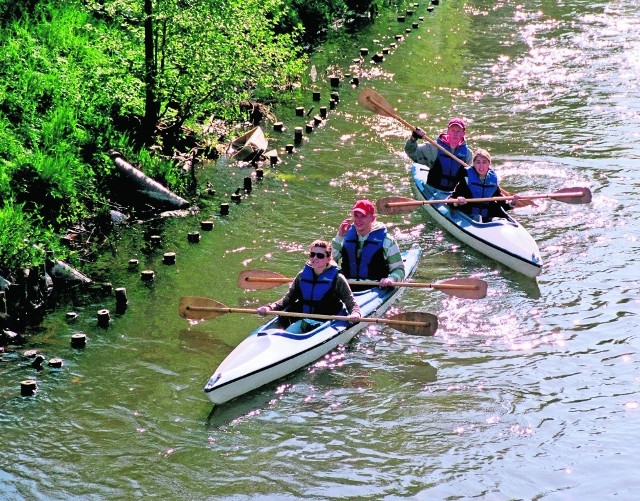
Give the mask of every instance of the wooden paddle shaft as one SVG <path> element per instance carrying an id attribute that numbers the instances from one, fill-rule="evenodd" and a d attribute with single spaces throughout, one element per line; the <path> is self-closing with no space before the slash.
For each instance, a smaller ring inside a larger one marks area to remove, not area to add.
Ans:
<path id="1" fill-rule="evenodd" d="M 265 314 L 286 317 L 325 320 L 340 320 L 352 322 L 348 316 L 333 315 L 309 314 L 302 313 L 270 310 Z M 256 309 L 242 308 L 204 306 L 192 306 L 190 305 L 185 308 L 191 311 L 205 311 L 225 313 L 242 313 L 257 314 Z M 378 318 L 362 317 L 356 322 L 362 322 L 382 324 L 395 325 L 430 326 L 430 322 L 412 321 L 408 321 Z"/>
<path id="2" fill-rule="evenodd" d="M 458 163 L 464 167 L 469 167 L 469 165 L 451 152 L 442 146 L 433 139 L 425 134 L 423 138 L 425 140 L 437 148 L 442 152 Z M 390 116 L 398 121 L 414 132 L 418 129 L 394 112 L 390 112 Z M 376 103 L 373 99 L 369 98 L 376 104 L 380 107 L 380 103 Z"/>
<path id="3" fill-rule="evenodd" d="M 379 94 L 371 89 L 365 89 L 361 94 L 361 98 L 364 98 L 363 104 L 377 113 L 395 119 L 404 125 L 413 132 L 416 132 L 417 128 L 398 115 L 393 107 Z M 469 166 L 460 159 L 444 148 L 431 138 L 425 135 L 423 138 L 424 139 L 462 165 L 467 167 Z"/>
<path id="4" fill-rule="evenodd" d="M 407 201 L 387 202 L 384 206 L 391 207 L 395 207 L 428 205 L 432 205 L 444 203 L 458 203 L 456 198 L 448 198 L 450 199 L 434 200 L 425 200 L 421 201 L 417 200 Z M 523 195 L 518 198 L 522 199 L 534 199 L 557 198 L 574 198 L 581 197 L 585 194 L 582 190 L 575 192 L 570 192 L 551 194 Z M 483 202 L 504 201 L 513 200 L 515 196 L 476 198 L 470 198 L 466 199 L 468 203 L 477 202 Z"/>
<path id="5" fill-rule="evenodd" d="M 473 284 L 440 284 L 412 282 L 393 282 L 392 287 L 402 287 L 425 288 L 461 290 L 479 290 L 480 286 Z M 293 279 L 285 277 L 252 277 L 248 276 L 244 278 L 244 282 L 274 283 L 279 284 L 292 282 Z M 349 285 L 356 285 L 376 287 L 380 285 L 380 282 L 376 281 L 360 280 L 348 280 Z"/>
<path id="6" fill-rule="evenodd" d="M 360 99 L 363 104 L 376 113 L 395 119 L 407 127 L 414 132 L 418 129 L 412 125 L 401 117 L 397 115 L 394 108 L 380 95 L 372 89 L 364 89 L 360 95 Z M 422 138 L 430 143 L 443 153 L 462 166 L 466 168 L 470 167 L 467 163 L 462 160 L 428 136 L 426 135 Z M 535 205 L 535 202 L 528 202 L 520 199 L 517 206 Z M 501 193 L 507 197 L 512 194 L 502 188 L 500 188 Z"/>
<path id="7" fill-rule="evenodd" d="M 403 287 L 444 289 L 461 290 L 480 290 L 479 286 L 475 284 L 439 284 L 404 282 L 393 282 L 392 287 L 398 286 Z M 349 280 L 349 285 L 378 286 L 380 282 L 361 280 Z"/>

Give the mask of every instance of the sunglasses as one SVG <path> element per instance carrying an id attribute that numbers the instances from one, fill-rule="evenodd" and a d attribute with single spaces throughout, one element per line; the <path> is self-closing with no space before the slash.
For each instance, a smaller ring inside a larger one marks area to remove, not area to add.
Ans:
<path id="1" fill-rule="evenodd" d="M 319 259 L 323 259 L 328 255 L 324 253 L 309 252 L 309 257 L 312 258 L 316 257 Z"/>

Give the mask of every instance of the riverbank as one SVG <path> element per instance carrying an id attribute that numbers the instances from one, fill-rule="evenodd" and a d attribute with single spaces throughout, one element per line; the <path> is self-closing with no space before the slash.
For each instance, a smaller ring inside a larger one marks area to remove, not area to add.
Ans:
<path id="1" fill-rule="evenodd" d="M 307 26 L 320 31 L 341 13 L 341 1 L 330 0 L 314 18 L 314 6 L 291 7 L 288 0 L 275 1 L 266 6 L 256 0 L 225 2 L 225 8 L 209 9 L 209 0 L 178 6 L 171 2 L 118 2 L 105 5 L 101 2 L 39 0 L 1 6 L 0 49 L 3 65 L 0 141 L 4 168 L 0 177 L 0 275 L 6 278 L 17 270 L 41 266 L 45 260 L 43 248 L 79 267 L 75 254 L 58 239 L 62 232 L 86 219 L 107 216 L 114 204 L 114 166 L 107 152 L 115 148 L 149 177 L 182 196 L 194 196 L 194 188 L 182 168 L 195 151 L 200 159 L 217 158 L 217 143 L 228 139 L 218 125 L 258 118 L 262 103 L 277 102 L 283 92 L 296 91 L 307 59 Z"/>
<path id="2" fill-rule="evenodd" d="M 0 287 L 0 328 L 20 332 L 39 323 L 48 309 L 55 308 L 55 292 L 70 287 L 88 287 L 96 278 L 86 277 L 96 256 L 113 245 L 119 231 L 130 221 L 154 219 L 164 212 L 185 210 L 191 214 L 217 203 L 223 215 L 251 189 L 249 183 L 261 178 L 263 170 L 274 167 L 282 156 L 294 156 L 308 143 L 312 142 L 313 133 L 323 128 L 340 103 L 340 89 L 346 86 L 354 89 L 378 70 L 404 39 L 418 29 L 439 2 L 435 0 L 425 5 L 415 4 L 410 8 L 399 13 L 385 11 L 386 16 L 395 16 L 396 31 L 376 41 L 374 47 L 351 47 L 351 54 L 336 54 L 336 60 L 329 62 L 320 75 L 314 66 L 306 71 L 310 74 L 301 78 L 302 85 L 286 99 L 281 96 L 277 111 L 265 103 L 245 100 L 239 103 L 248 120 L 238 125 L 211 117 L 206 122 L 185 127 L 181 136 L 190 139 L 182 144 L 190 147 L 182 152 L 170 143 L 162 149 L 153 147 L 149 150 L 152 156 L 134 166 L 120 153 L 110 161 L 117 166 L 120 158 L 129 171 L 129 179 L 111 174 L 99 181 L 107 189 L 102 191 L 103 207 L 94 206 L 93 216 L 87 215 L 66 229 L 54 246 L 51 239 L 38 247 L 48 249 L 32 255 L 30 267 L 0 268 L 0 276 L 4 275 Z M 199 182 L 197 172 L 224 154 L 230 140 L 253 126 L 262 126 L 270 143 L 270 148 L 246 166 L 257 168 L 238 185 L 220 190 L 218 185 L 226 185 L 222 180 Z M 171 173 L 159 177 L 165 184 L 188 196 L 188 201 L 168 190 L 160 197 L 152 195 L 162 192 L 164 186 L 142 172 L 149 171 L 150 158 L 164 160 Z M 9 344 L 23 337 L 14 334 L 0 338 L 0 343 Z M 64 274 L 51 275 L 54 263 L 71 271 Z M 91 288 L 102 290 L 101 283 L 110 281 L 107 276 Z M 166 157 L 166 147 L 174 148 L 171 158 Z M 169 204 L 167 198 L 177 198 L 181 203 Z M 144 178 L 145 186 L 140 186 L 137 177 Z"/>

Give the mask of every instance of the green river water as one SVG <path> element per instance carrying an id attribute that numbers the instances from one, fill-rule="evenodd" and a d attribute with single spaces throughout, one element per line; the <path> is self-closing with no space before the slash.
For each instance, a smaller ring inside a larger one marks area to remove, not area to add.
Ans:
<path id="1" fill-rule="evenodd" d="M 640 484 L 636 442 L 640 440 L 639 242 L 640 162 L 640 19 L 636 0 L 491 1 L 487 0 L 443 0 L 429 13 L 423 1 L 403 23 L 389 10 L 371 27 L 355 35 L 336 34 L 312 60 L 318 76 L 288 108 L 275 112 L 286 128 L 281 134 L 264 126 L 282 162 L 264 166 L 264 179 L 223 217 L 218 209 L 254 170 L 223 159 L 198 170 L 199 183 L 212 182 L 217 194 L 195 214 L 123 227 L 112 247 L 90 271 L 93 277 L 127 289 L 129 308 L 117 314 L 113 297 L 68 296 L 68 304 L 49 314 L 25 348 L 0 357 L 0 499 L 398 499 L 569 500 L 636 499 Z M 356 102 L 362 88 L 373 88 L 396 106 L 399 115 L 435 138 L 453 114 L 467 118 L 469 146 L 489 148 L 503 185 L 512 192 L 547 193 L 568 186 L 589 186 L 594 200 L 587 206 L 545 201 L 535 208 L 516 210 L 516 217 L 538 242 L 545 265 L 538 280 L 526 278 L 466 248 L 436 226 L 422 211 L 383 218 L 403 248 L 418 242 L 425 250 L 415 280 L 426 281 L 472 276 L 489 282 L 485 300 L 457 299 L 432 290 L 407 289 L 394 306 L 396 311 L 423 311 L 438 315 L 439 327 L 434 337 L 413 337 L 383 326 L 370 326 L 345 347 L 285 379 L 213 410 L 202 388 L 218 364 L 262 320 L 256 315 L 231 314 L 192 325 L 177 314 L 181 296 L 206 296 L 235 307 L 253 307 L 279 298 L 284 288 L 249 292 L 236 286 L 237 275 L 246 268 L 264 268 L 290 277 L 301 268 L 308 243 L 317 238 L 330 239 L 357 197 L 412 196 L 404 143 L 410 132 L 400 122 L 371 113 Z M 289 155 L 284 150 L 297 126 L 304 126 L 335 90 L 341 95 L 337 108 Z M 29 348 L 64 360 L 64 367 L 36 369 L 21 354 Z M 34 397 L 20 397 L 20 381 L 36 379 L 40 390 Z M 89 344 L 80 351 L 69 346 L 75 332 L 86 332 Z M 96 311 L 109 308 L 112 320 L 107 328 L 97 327 Z M 383 63 L 371 63 L 371 54 L 390 47 Z M 295 106 L 314 107 L 309 117 L 295 117 Z M 161 247 L 150 249 L 146 236 L 161 235 Z M 176 252 L 176 265 L 163 265 L 164 252 Z M 142 282 L 140 270 L 154 270 L 155 281 Z M 331 90 L 328 75 L 341 75 L 340 88 Z M 201 231 L 198 244 L 187 241 L 189 231 Z M 202 220 L 214 220 L 213 231 L 200 230 Z M 346 74 L 360 77 L 359 88 L 350 86 Z M 129 259 L 141 261 L 138 270 L 129 270 Z M 311 90 L 321 91 L 321 102 L 312 101 Z M 69 310 L 79 313 L 74 321 L 67 320 Z M 356 62 L 362 47 L 370 54 Z"/>

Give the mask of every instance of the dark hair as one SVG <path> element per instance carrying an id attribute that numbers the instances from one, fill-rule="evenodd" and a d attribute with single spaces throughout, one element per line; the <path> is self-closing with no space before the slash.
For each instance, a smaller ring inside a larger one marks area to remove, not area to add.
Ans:
<path id="1" fill-rule="evenodd" d="M 330 257 L 332 254 L 332 247 L 330 243 L 324 240 L 323 240 L 317 239 L 319 240 L 315 240 L 310 244 L 309 249 L 313 248 L 314 247 L 319 247 L 323 248 L 327 250 L 327 253 Z"/>

